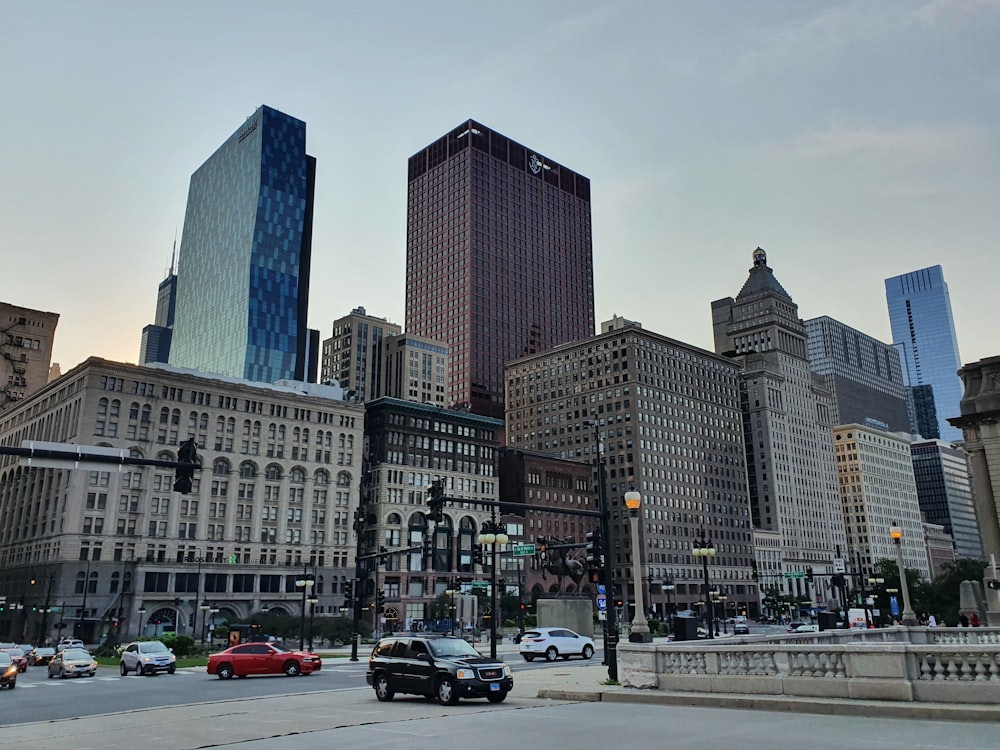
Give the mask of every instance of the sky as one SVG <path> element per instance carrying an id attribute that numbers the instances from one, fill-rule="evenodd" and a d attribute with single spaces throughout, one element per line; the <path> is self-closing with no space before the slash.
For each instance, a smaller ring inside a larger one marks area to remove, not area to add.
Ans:
<path id="1" fill-rule="evenodd" d="M 1000 262 L 1000 0 L 874 0 L 869 2 L 604 0 L 505 0 L 501 3 L 458 3 L 433 0 L 132 2 L 5 0 L 0 37 L 0 301 L 60 313 L 53 358 L 65 372 L 91 355 L 135 363 L 143 327 L 153 321 L 158 283 L 165 277 L 175 236 L 181 237 L 190 175 L 263 103 L 307 122 L 307 151 L 318 159 L 309 324 L 329 338 L 333 321 L 356 307 L 404 326 L 407 158 L 470 117 L 591 179 L 596 322 L 620 315 L 662 334 L 712 351 L 711 301 L 739 293 L 759 245 L 804 319 L 827 315 L 889 342 L 884 278 L 941 263 L 949 285 L 962 363 L 1000 354 L 995 301 Z"/>

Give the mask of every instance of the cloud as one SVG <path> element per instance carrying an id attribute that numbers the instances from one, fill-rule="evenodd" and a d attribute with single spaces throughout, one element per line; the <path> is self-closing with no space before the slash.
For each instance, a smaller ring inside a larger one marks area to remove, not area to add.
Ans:
<path id="1" fill-rule="evenodd" d="M 1000 12 L 1000 0 L 932 0 L 914 11 L 910 16 L 911 21 L 925 27 L 942 25 L 946 23 L 954 26 L 963 25 L 988 13 L 995 12 Z"/>

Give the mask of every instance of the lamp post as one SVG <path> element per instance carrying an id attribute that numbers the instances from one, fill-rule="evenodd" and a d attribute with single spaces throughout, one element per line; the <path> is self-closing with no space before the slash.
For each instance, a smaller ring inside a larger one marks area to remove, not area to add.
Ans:
<path id="1" fill-rule="evenodd" d="M 211 623 L 209 629 L 209 639 L 210 643 L 214 638 L 215 624 L 215 615 L 219 612 L 219 608 L 215 604 L 211 605 L 209 610 L 209 614 L 211 618 Z"/>
<path id="2" fill-rule="evenodd" d="M 308 571 L 308 567 L 305 563 L 303 566 L 303 576 L 295 582 L 296 587 L 302 588 L 301 618 L 300 629 L 300 648 L 305 648 L 306 614 L 306 610 L 307 596 L 315 582 L 309 576 Z"/>
<path id="3" fill-rule="evenodd" d="M 314 625 L 314 615 L 315 607 L 319 600 L 317 596 L 314 594 L 308 598 L 307 601 L 310 606 L 309 613 L 309 633 L 308 637 L 309 643 L 309 650 L 312 651 L 313 647 Z"/>
<path id="4" fill-rule="evenodd" d="M 205 641 L 207 625 L 208 615 L 212 607 L 206 602 L 202 602 L 198 608 L 201 610 L 202 616 L 201 645 L 204 645 Z"/>
<path id="5" fill-rule="evenodd" d="M 495 519 L 495 514 L 491 512 L 491 520 L 483 522 L 478 539 L 478 544 L 490 545 L 491 549 L 490 594 L 490 655 L 492 659 L 496 659 L 497 609 L 497 574 L 496 576 L 498 546 L 508 543 L 505 524 L 497 523 Z"/>
<path id="6" fill-rule="evenodd" d="M 720 593 L 715 597 L 715 601 L 719 606 L 721 610 L 721 617 L 717 618 L 716 627 L 716 633 L 717 635 L 718 623 L 718 619 L 721 619 L 723 623 L 723 632 L 728 635 L 728 624 L 726 616 L 726 602 L 728 599 L 727 595 Z"/>
<path id="7" fill-rule="evenodd" d="M 455 579 L 451 579 L 449 588 L 443 593 L 450 597 L 450 605 L 449 614 L 451 635 L 455 635 L 455 621 L 457 613 L 455 595 L 460 592 L 454 587 L 457 585 Z"/>
<path id="8" fill-rule="evenodd" d="M 87 561 L 85 578 L 83 584 L 83 600 L 80 612 L 80 616 L 78 624 L 78 637 L 82 642 L 84 634 L 84 623 L 89 585 L 90 573 L 90 560 L 88 557 Z"/>
<path id="9" fill-rule="evenodd" d="M 672 579 L 668 577 L 663 583 L 662 586 L 663 591 L 666 592 L 667 598 L 667 614 L 669 630 L 670 634 L 674 632 L 674 608 L 672 600 L 673 591 L 676 589 Z"/>
<path id="10" fill-rule="evenodd" d="M 613 536 L 616 529 L 611 521 L 611 509 L 606 495 L 605 466 L 600 438 L 598 421 L 594 419 L 583 422 L 586 426 L 593 427 L 594 431 L 596 472 L 597 476 L 598 503 L 601 514 L 600 530 L 605 547 L 606 560 L 603 569 L 603 583 L 608 600 L 613 602 L 615 598 L 612 556 L 615 546 Z M 618 681 L 617 649 L 618 633 L 616 618 L 613 607 L 609 607 L 604 629 L 604 662 L 608 667 L 608 679 L 614 682 Z"/>
<path id="11" fill-rule="evenodd" d="M 141 637 L 143 632 L 143 618 L 147 610 L 143 604 L 140 605 L 137 611 L 139 617 L 138 630 L 137 637 Z"/>
<path id="12" fill-rule="evenodd" d="M 44 604 L 41 610 L 42 614 L 37 641 L 39 645 L 43 645 L 45 640 L 47 625 L 47 616 L 51 609 L 51 594 L 54 581 L 54 575 L 49 574 L 46 596 Z"/>
<path id="13" fill-rule="evenodd" d="M 641 505 L 641 495 L 630 482 L 629 490 L 624 495 L 625 503 L 632 521 L 632 558 L 635 611 L 631 626 L 631 630 L 629 638 L 630 642 L 649 643 L 652 639 L 645 614 L 645 607 L 643 598 L 642 575 L 641 571 L 642 559 L 642 551 L 640 545 L 639 522 L 639 513 Z"/>
<path id="14" fill-rule="evenodd" d="M 893 525 L 890 529 L 890 535 L 895 546 L 896 556 L 904 607 L 902 615 L 902 625 L 907 626 L 916 626 L 918 623 L 915 613 L 912 609 L 909 596 L 908 585 L 903 560 L 901 548 L 902 530 L 898 525 Z"/>
<path id="15" fill-rule="evenodd" d="M 697 558 L 701 559 L 703 568 L 704 584 L 705 611 L 708 615 L 706 624 L 708 632 L 708 638 L 712 639 L 714 636 L 712 619 L 713 615 L 711 604 L 710 584 L 708 570 L 708 558 L 716 556 L 716 549 L 709 539 L 706 537 L 704 527 L 700 531 L 700 535 L 695 541 L 692 550 L 692 555 Z"/>
<path id="16" fill-rule="evenodd" d="M 879 588 L 885 582 L 883 577 L 869 576 L 868 583 L 871 589 L 875 605 L 879 611 L 878 621 L 875 623 L 879 628 L 885 625 L 885 619 L 881 604 Z M 873 619 L 876 616 L 873 610 Z"/>

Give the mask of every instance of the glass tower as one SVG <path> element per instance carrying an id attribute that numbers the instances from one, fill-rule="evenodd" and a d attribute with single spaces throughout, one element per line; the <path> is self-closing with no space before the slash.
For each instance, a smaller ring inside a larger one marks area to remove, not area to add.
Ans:
<path id="1" fill-rule="evenodd" d="M 315 172 L 315 159 L 305 153 L 306 123 L 263 105 L 191 176 L 178 269 L 177 303 L 169 364 L 253 381 L 306 380 L 309 373 L 307 314 Z"/>
<path id="2" fill-rule="evenodd" d="M 940 439 L 953 442 L 962 440 L 962 432 L 948 423 L 947 418 L 959 416 L 963 385 L 957 373 L 961 365 L 948 288 L 940 264 L 890 278 L 885 280 L 886 297 L 893 341 L 901 351 L 904 382 L 910 388 L 931 385 Z"/>

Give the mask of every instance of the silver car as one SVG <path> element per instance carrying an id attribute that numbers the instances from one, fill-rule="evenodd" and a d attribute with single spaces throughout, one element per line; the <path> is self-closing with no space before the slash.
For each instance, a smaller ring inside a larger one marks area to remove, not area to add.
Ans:
<path id="1" fill-rule="evenodd" d="M 134 671 L 138 675 L 156 674 L 158 672 L 174 673 L 176 668 L 176 658 L 172 651 L 159 640 L 139 641 L 131 643 L 123 650 L 120 660 L 120 674 L 125 677 L 130 671 Z"/>
<path id="2" fill-rule="evenodd" d="M 525 660 L 531 662 L 535 657 L 544 658 L 548 661 L 553 661 L 557 658 L 567 659 L 571 656 L 579 656 L 588 661 L 594 654 L 594 644 L 591 639 L 566 628 L 543 627 L 530 629 L 523 634 L 519 646 L 520 653 Z"/>
<path id="3" fill-rule="evenodd" d="M 69 677 L 79 677 L 83 676 L 92 677 L 96 674 L 98 665 L 91 653 L 83 649 L 67 648 L 55 655 L 48 664 L 48 679 L 58 676 L 62 679 Z"/>

